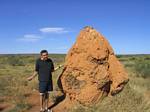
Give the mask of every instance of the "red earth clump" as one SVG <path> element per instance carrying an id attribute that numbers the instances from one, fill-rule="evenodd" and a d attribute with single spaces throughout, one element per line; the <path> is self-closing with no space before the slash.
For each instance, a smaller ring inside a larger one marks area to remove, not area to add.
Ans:
<path id="1" fill-rule="evenodd" d="M 79 35 L 78 36 L 76 41 L 67 54 L 63 71 L 59 78 L 60 80 L 61 86 L 63 91 L 65 95 L 65 99 L 62 103 L 62 107 L 67 108 L 67 105 L 71 105 L 71 103 L 77 102 L 81 104 L 86 106 L 91 105 L 96 103 L 105 96 L 112 96 L 120 92 L 128 81 L 128 76 L 123 66 L 118 60 L 115 55 L 113 50 L 109 43 L 104 36 L 91 27 L 88 26 L 81 30 L 81 31 Z"/>

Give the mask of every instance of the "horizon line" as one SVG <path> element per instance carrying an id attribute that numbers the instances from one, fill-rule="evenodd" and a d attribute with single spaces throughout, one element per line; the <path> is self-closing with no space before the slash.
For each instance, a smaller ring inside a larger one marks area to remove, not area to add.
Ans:
<path id="1" fill-rule="evenodd" d="M 37 55 L 38 54 L 39 55 L 41 53 L 0 53 L 0 55 Z M 125 53 L 127 54 L 121 53 L 123 54 L 119 53 L 114 54 L 117 55 L 150 55 L 150 53 Z M 61 54 L 59 55 L 64 54 L 66 55 L 68 53 L 48 53 L 49 55 L 53 54 L 51 55 L 55 54 L 59 54 L 57 55 Z"/>

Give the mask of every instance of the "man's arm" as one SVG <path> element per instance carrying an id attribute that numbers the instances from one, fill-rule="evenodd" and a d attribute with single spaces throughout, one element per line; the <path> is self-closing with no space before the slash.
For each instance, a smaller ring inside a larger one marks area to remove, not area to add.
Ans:
<path id="1" fill-rule="evenodd" d="M 36 71 L 34 71 L 33 75 L 27 78 L 28 81 L 31 81 L 36 75 L 37 77 L 38 72 Z"/>
<path id="2" fill-rule="evenodd" d="M 58 67 L 54 68 L 54 71 L 53 72 L 62 67 L 64 65 L 59 65 Z"/>
<path id="3" fill-rule="evenodd" d="M 29 81 L 30 81 L 37 75 L 39 70 L 39 65 L 38 60 L 37 58 L 35 65 L 35 70 L 33 74 L 34 75 L 32 75 L 26 79 Z"/>

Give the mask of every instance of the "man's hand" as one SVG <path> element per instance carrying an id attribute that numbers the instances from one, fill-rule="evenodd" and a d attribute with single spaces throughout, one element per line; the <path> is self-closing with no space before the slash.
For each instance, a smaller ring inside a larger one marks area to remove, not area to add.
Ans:
<path id="1" fill-rule="evenodd" d="M 37 71 L 35 71 L 32 76 L 28 77 L 27 80 L 30 81 L 37 75 Z"/>
<path id="2" fill-rule="evenodd" d="M 64 65 L 60 65 L 53 70 L 55 71 L 63 66 Z"/>
<path id="3" fill-rule="evenodd" d="M 60 68 L 64 65 L 60 65 L 58 67 Z"/>
<path id="4" fill-rule="evenodd" d="M 26 79 L 29 81 L 31 81 L 33 78 L 33 76 L 31 76 Z"/>

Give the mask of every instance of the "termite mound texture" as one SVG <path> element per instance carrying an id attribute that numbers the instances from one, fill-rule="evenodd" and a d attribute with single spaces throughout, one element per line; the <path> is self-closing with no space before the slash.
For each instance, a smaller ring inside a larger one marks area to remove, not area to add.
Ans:
<path id="1" fill-rule="evenodd" d="M 71 100 L 72 101 L 76 101 L 84 105 L 89 105 L 94 104 L 98 101 L 104 97 L 102 96 L 112 95 L 112 96 L 120 92 L 128 81 L 128 76 L 123 67 L 114 54 L 114 52 L 112 48 L 108 42 L 101 34 L 91 27 L 88 26 L 81 30 L 81 31 L 76 41 L 72 47 L 69 51 L 66 57 L 63 71 L 60 77 L 60 79 L 63 91 L 66 95 L 66 98 Z"/>

